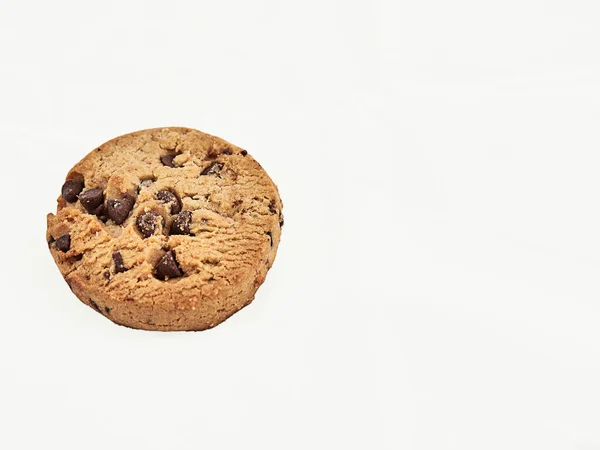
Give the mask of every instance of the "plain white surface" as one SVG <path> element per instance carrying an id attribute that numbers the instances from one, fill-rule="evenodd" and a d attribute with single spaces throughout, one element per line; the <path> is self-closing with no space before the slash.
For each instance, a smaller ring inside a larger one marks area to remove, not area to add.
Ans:
<path id="1" fill-rule="evenodd" d="M 2 214 L 0 361 L 0 449 L 329 449 L 600 450 L 600 133 L 600 6 L 597 1 L 264 1 L 5 1 L 0 1 L 0 122 Z M 56 270 L 45 244 L 45 214 L 53 210 L 66 171 L 92 148 L 115 136 L 143 128 L 183 125 L 215 134 L 251 151 L 280 186 L 286 221 L 279 256 L 254 304 L 211 332 L 159 334 L 119 328 L 78 302 Z"/>

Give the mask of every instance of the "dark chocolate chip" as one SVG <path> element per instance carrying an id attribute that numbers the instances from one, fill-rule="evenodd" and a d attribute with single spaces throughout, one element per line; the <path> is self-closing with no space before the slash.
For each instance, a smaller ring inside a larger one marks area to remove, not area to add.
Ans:
<path id="1" fill-rule="evenodd" d="M 106 271 L 103 274 L 104 278 L 108 280 L 109 278 L 110 280 L 110 272 Z"/>
<path id="2" fill-rule="evenodd" d="M 113 260 L 115 265 L 115 273 L 120 273 L 125 272 L 128 270 L 125 266 L 124 263 L 122 256 L 119 252 L 114 252 L 112 256 L 113 256 Z"/>
<path id="3" fill-rule="evenodd" d="M 50 237 L 47 242 L 48 242 L 48 246 L 51 247 L 51 245 L 55 242 L 55 238 L 54 240 L 53 236 L 50 236 Z"/>
<path id="4" fill-rule="evenodd" d="M 218 150 L 214 148 L 211 147 L 207 152 L 207 154 L 205 158 L 205 160 L 213 160 L 217 158 L 219 154 Z"/>
<path id="5" fill-rule="evenodd" d="M 139 216 L 136 222 L 137 226 L 139 230 L 145 238 L 152 236 L 155 232 L 158 226 L 161 221 L 164 225 L 164 220 L 161 215 L 153 211 L 149 211 L 144 213 Z"/>
<path id="6" fill-rule="evenodd" d="M 65 200 L 70 203 L 74 203 L 78 200 L 78 196 L 84 188 L 84 182 L 80 180 L 67 180 L 62 187 L 62 195 Z"/>
<path id="7" fill-rule="evenodd" d="M 71 239 L 69 234 L 65 234 L 57 239 L 56 241 L 56 245 L 57 249 L 63 252 L 65 252 L 69 251 L 71 244 Z"/>
<path id="8" fill-rule="evenodd" d="M 172 192 L 168 190 L 161 190 L 156 194 L 156 198 L 161 201 L 165 203 L 171 203 L 171 214 L 178 214 L 181 210 L 181 204 L 179 200 L 176 195 Z"/>
<path id="9" fill-rule="evenodd" d="M 241 153 L 242 156 L 245 156 L 249 153 L 245 150 L 242 150 Z"/>
<path id="10" fill-rule="evenodd" d="M 273 245 L 273 239 L 272 234 L 271 232 L 267 232 L 265 233 L 269 236 L 270 240 L 270 244 L 272 248 Z"/>
<path id="11" fill-rule="evenodd" d="M 171 227 L 171 235 L 191 235 L 190 231 L 190 227 L 192 220 L 192 211 L 183 211 L 178 214 L 173 223 Z"/>
<path id="12" fill-rule="evenodd" d="M 81 261 L 83 258 L 83 254 L 78 254 L 74 256 L 73 255 L 73 259 L 76 261 Z"/>
<path id="13" fill-rule="evenodd" d="M 107 307 L 105 307 L 105 312 L 108 314 L 110 314 L 111 310 L 111 308 Z"/>
<path id="14" fill-rule="evenodd" d="M 175 258 L 176 258 L 174 251 L 168 251 L 164 256 L 159 262 L 156 267 L 156 276 L 161 279 L 164 280 L 171 278 L 177 278 L 182 276 L 183 274 L 178 266 Z"/>
<path id="15" fill-rule="evenodd" d="M 200 175 L 218 175 L 221 171 L 223 168 L 223 164 L 215 162 L 216 163 L 213 163 L 202 171 Z"/>
<path id="16" fill-rule="evenodd" d="M 154 180 L 150 179 L 145 179 L 147 180 L 142 180 L 138 188 L 138 193 L 139 193 L 144 189 L 146 189 L 150 187 L 154 182 Z"/>
<path id="17" fill-rule="evenodd" d="M 232 155 L 233 151 L 228 148 L 224 150 L 223 149 L 223 154 L 228 155 Z"/>
<path id="18" fill-rule="evenodd" d="M 90 298 L 89 300 L 91 305 L 94 309 L 100 313 L 101 313 L 101 311 L 98 305 L 94 300 Z"/>
<path id="19" fill-rule="evenodd" d="M 165 156 L 161 156 L 161 158 L 160 159 L 163 165 L 166 166 L 173 168 L 175 167 L 173 161 L 176 156 L 177 155 L 167 155 Z"/>
<path id="20" fill-rule="evenodd" d="M 281 227 L 283 227 L 284 223 L 284 219 L 283 216 L 280 216 L 279 225 Z"/>
<path id="21" fill-rule="evenodd" d="M 273 214 L 275 214 L 277 212 L 276 205 L 274 200 L 272 200 L 269 205 L 269 211 Z"/>
<path id="22" fill-rule="evenodd" d="M 125 222 L 131 211 L 135 203 L 135 199 L 131 195 L 127 194 L 124 198 L 119 200 L 115 199 L 107 201 L 107 215 L 115 224 L 120 225 Z"/>
<path id="23" fill-rule="evenodd" d="M 79 194 L 79 199 L 83 207 L 91 214 L 100 215 L 103 209 L 103 199 L 104 197 L 102 189 L 91 189 Z"/>

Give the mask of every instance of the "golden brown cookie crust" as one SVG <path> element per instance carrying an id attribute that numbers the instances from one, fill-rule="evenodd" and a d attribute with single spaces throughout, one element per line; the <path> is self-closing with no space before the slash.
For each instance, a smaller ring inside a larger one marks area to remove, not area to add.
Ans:
<path id="1" fill-rule="evenodd" d="M 275 259 L 283 225 L 282 204 L 276 186 L 259 164 L 244 150 L 216 137 L 191 129 L 178 127 L 145 130 L 118 137 L 93 150 L 68 173 L 67 180 L 72 180 L 58 200 L 57 213 L 47 215 L 47 237 L 52 255 L 69 286 L 81 301 L 116 323 L 138 329 L 167 331 L 208 329 L 217 325 L 251 302 Z M 85 206 L 93 209 L 95 200 L 103 202 L 90 213 Z M 80 201 L 72 194 L 81 188 Z"/>

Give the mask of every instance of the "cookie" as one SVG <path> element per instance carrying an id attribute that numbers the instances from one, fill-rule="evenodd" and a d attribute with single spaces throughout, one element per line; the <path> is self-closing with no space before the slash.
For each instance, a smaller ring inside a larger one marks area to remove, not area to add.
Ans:
<path id="1" fill-rule="evenodd" d="M 47 216 L 47 241 L 54 260 L 72 291 L 81 301 L 117 324 L 139 329 L 164 331 L 203 330 L 216 326 L 251 302 L 275 259 L 283 225 L 282 203 L 276 186 L 256 160 L 246 151 L 216 137 L 188 128 L 163 128 L 140 131 L 116 138 L 95 149 L 71 169 L 62 188 L 56 213 Z"/>

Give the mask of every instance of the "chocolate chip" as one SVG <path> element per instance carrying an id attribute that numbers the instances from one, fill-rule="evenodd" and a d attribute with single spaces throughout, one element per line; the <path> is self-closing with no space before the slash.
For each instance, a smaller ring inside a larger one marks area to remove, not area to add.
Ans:
<path id="1" fill-rule="evenodd" d="M 177 278 L 182 276 L 183 274 L 177 264 L 174 251 L 168 251 L 164 256 L 159 262 L 156 267 L 156 276 L 161 279 L 164 280 L 171 278 Z"/>
<path id="2" fill-rule="evenodd" d="M 109 278 L 110 280 L 110 272 L 106 271 L 103 274 L 104 278 L 108 280 Z"/>
<path id="3" fill-rule="evenodd" d="M 144 237 L 147 238 L 154 234 L 158 226 L 161 221 L 164 225 L 164 220 L 162 216 L 156 212 L 150 211 L 144 213 L 139 216 L 136 222 L 137 227 Z"/>
<path id="4" fill-rule="evenodd" d="M 171 235 L 191 235 L 190 231 L 190 227 L 192 220 L 192 211 L 183 211 L 178 214 L 173 223 L 171 227 Z"/>
<path id="5" fill-rule="evenodd" d="M 176 195 L 172 192 L 168 190 L 161 190 L 156 194 L 156 198 L 161 201 L 165 203 L 171 203 L 171 214 L 178 214 L 181 210 L 181 204 L 179 200 Z"/>
<path id="6" fill-rule="evenodd" d="M 154 180 L 152 179 L 145 179 L 147 180 L 142 180 L 139 186 L 138 187 L 138 193 L 139 193 L 144 189 L 146 189 L 150 187 L 154 182 Z"/>
<path id="7" fill-rule="evenodd" d="M 111 308 L 107 307 L 105 307 L 105 312 L 108 314 L 110 314 L 111 310 Z"/>
<path id="8" fill-rule="evenodd" d="M 223 164 L 215 162 L 216 163 L 213 163 L 202 171 L 200 175 L 218 175 L 221 171 L 223 167 Z"/>
<path id="9" fill-rule="evenodd" d="M 241 153 L 242 156 L 245 156 L 249 153 L 245 150 L 242 150 Z"/>
<path id="10" fill-rule="evenodd" d="M 107 201 L 107 212 L 108 216 L 115 224 L 120 225 L 126 220 L 133 207 L 135 203 L 135 199 L 131 195 L 127 194 L 123 199 L 119 200 L 114 199 Z"/>
<path id="11" fill-rule="evenodd" d="M 65 252 L 69 251 L 71 244 L 71 239 L 69 234 L 65 234 L 57 239 L 56 241 L 56 245 L 57 249 L 63 252 Z"/>
<path id="12" fill-rule="evenodd" d="M 75 203 L 78 198 L 78 194 L 80 194 L 84 187 L 83 181 L 79 180 L 67 180 L 62 187 L 62 195 L 65 200 L 70 203 Z"/>
<path id="13" fill-rule="evenodd" d="M 104 197 L 102 189 L 91 189 L 79 194 L 79 199 L 82 205 L 89 213 L 93 214 L 98 215 L 102 212 L 103 208 L 103 199 Z"/>
<path id="14" fill-rule="evenodd" d="M 280 228 L 283 227 L 284 223 L 284 219 L 283 216 L 280 216 L 279 224 Z"/>
<path id="15" fill-rule="evenodd" d="M 232 155 L 233 151 L 228 148 L 224 150 L 223 149 L 223 154 L 228 155 Z"/>
<path id="16" fill-rule="evenodd" d="M 218 150 L 214 148 L 211 147 L 207 152 L 207 154 L 205 158 L 205 160 L 213 160 L 217 158 L 219 154 Z"/>
<path id="17" fill-rule="evenodd" d="M 273 239 L 272 234 L 271 232 L 267 232 L 265 233 L 269 236 L 270 240 L 270 244 L 272 248 L 273 245 Z"/>
<path id="18" fill-rule="evenodd" d="M 161 158 L 160 159 L 163 165 L 169 167 L 173 168 L 175 167 L 173 161 L 176 156 L 177 155 L 167 155 L 165 156 L 161 156 Z"/>
<path id="19" fill-rule="evenodd" d="M 272 200 L 269 205 L 269 211 L 273 214 L 275 214 L 277 212 L 276 205 L 274 200 Z"/>
<path id="20" fill-rule="evenodd" d="M 100 313 L 101 313 L 101 311 L 98 305 L 94 300 L 90 298 L 89 300 L 91 305 L 94 309 Z"/>
<path id="21" fill-rule="evenodd" d="M 114 252 L 112 256 L 115 264 L 115 272 L 118 273 L 126 272 L 128 269 L 125 267 L 124 262 L 122 256 L 119 252 Z"/>

